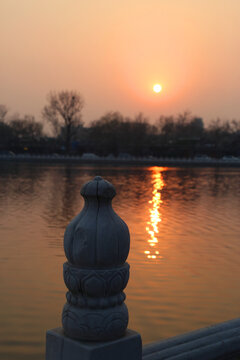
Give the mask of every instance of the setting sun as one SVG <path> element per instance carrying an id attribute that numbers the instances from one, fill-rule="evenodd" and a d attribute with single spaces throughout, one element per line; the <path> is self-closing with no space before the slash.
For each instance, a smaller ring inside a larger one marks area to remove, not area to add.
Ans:
<path id="1" fill-rule="evenodd" d="M 162 86 L 159 84 L 155 84 L 153 87 L 153 91 L 156 93 L 158 93 L 162 91 Z"/>

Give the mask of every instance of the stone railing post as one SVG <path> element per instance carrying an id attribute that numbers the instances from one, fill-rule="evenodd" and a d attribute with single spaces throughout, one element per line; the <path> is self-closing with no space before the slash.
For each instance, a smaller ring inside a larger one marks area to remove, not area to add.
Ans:
<path id="1" fill-rule="evenodd" d="M 81 193 L 85 201 L 84 209 L 69 223 L 64 236 L 64 249 L 68 261 L 63 265 L 64 281 L 69 291 L 66 293 L 67 302 L 64 306 L 62 316 L 62 323 L 63 327 L 47 331 L 46 350 L 46 360 L 140 360 L 142 356 L 141 336 L 137 333 L 127 329 L 128 321 L 128 311 L 124 302 L 125 298 L 124 289 L 128 283 L 129 275 L 129 265 L 126 261 L 129 251 L 130 238 L 128 228 L 124 221 L 113 211 L 111 204 L 112 199 L 116 194 L 114 186 L 100 177 L 97 177 L 83 186 Z"/>

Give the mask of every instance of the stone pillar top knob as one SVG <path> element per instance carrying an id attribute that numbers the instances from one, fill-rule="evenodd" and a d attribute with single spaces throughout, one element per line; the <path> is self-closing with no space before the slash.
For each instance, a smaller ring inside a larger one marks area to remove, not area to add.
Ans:
<path id="1" fill-rule="evenodd" d="M 81 195 L 85 198 L 94 196 L 103 198 L 112 199 L 116 194 L 116 192 L 114 186 L 110 183 L 99 176 L 96 176 L 93 180 L 85 184 L 81 190 Z"/>

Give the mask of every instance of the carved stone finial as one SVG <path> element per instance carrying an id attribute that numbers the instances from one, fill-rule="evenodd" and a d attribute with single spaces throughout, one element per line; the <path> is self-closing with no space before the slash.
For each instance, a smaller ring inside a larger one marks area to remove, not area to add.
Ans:
<path id="1" fill-rule="evenodd" d="M 130 238 L 127 225 L 113 210 L 111 204 L 112 199 L 116 194 L 115 188 L 107 181 L 98 176 L 83 186 L 81 193 L 85 200 L 85 204 L 82 210 L 69 224 L 64 235 L 64 249 L 68 261 L 64 265 L 64 281 L 69 290 L 66 295 L 67 301 L 63 309 L 62 320 L 64 331 L 71 338 L 96 341 L 116 339 L 124 335 L 128 322 L 128 310 L 124 303 L 125 295 L 123 291 L 127 284 L 129 277 L 129 265 L 125 262 L 129 252 Z"/>

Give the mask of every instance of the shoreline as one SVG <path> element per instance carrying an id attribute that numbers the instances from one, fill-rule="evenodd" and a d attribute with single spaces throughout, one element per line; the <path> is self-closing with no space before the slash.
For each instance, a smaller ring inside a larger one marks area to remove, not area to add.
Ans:
<path id="1" fill-rule="evenodd" d="M 86 164 L 123 165 L 132 166 L 130 165 L 139 166 L 165 166 L 174 167 L 178 166 L 195 167 L 240 167 L 240 160 L 236 160 L 208 159 L 195 159 L 161 158 L 137 158 L 125 159 L 127 158 L 102 157 L 90 158 L 78 156 L 63 156 L 41 155 L 16 155 L 12 156 L 6 155 L 0 155 L 0 163 L 12 162 L 23 162 L 46 163 L 59 163 L 82 164 Z"/>

